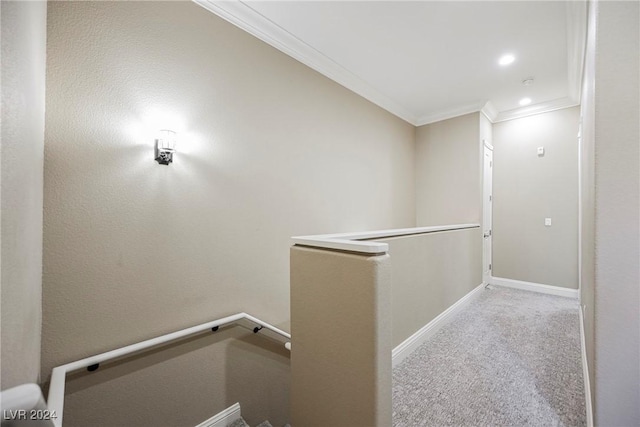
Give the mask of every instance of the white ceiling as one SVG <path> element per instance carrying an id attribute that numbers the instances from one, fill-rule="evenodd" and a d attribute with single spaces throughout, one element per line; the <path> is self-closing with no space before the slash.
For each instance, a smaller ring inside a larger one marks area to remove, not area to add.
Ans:
<path id="1" fill-rule="evenodd" d="M 256 1 L 234 1 L 194 0 L 204 7 L 409 122 L 420 125 L 481 110 L 494 122 L 578 104 L 586 27 L 586 7 L 583 1 Z M 517 58 L 511 66 L 503 67 L 498 64 L 499 56 L 512 53 Z M 518 100 L 528 96 L 533 102 L 529 107 L 519 107 Z M 522 80 L 533 77 L 533 86 L 523 86 Z"/>

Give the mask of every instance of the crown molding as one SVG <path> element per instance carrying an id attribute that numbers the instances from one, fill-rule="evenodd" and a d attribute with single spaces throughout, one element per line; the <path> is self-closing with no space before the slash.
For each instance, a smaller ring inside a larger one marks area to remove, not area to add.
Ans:
<path id="1" fill-rule="evenodd" d="M 499 113 L 495 108 L 491 101 L 487 101 L 480 111 L 484 114 L 487 119 L 492 123 L 494 123 Z"/>
<path id="2" fill-rule="evenodd" d="M 496 118 L 493 123 L 516 119 L 538 114 L 549 112 L 561 109 L 573 107 L 579 105 L 579 101 L 571 99 L 570 97 L 565 97 L 550 101 L 511 110 L 505 111 L 498 113 Z"/>
<path id="3" fill-rule="evenodd" d="M 422 116 L 418 118 L 415 125 L 420 126 L 445 120 L 480 111 L 486 103 L 484 102 L 479 102 L 465 105 L 442 111 L 435 113 Z"/>
<path id="4" fill-rule="evenodd" d="M 392 99 L 382 93 L 354 74 L 259 13 L 243 2 L 238 0 L 193 0 L 193 2 L 270 45 L 322 74 L 332 80 L 400 118 L 414 125 L 417 123 L 415 115 Z"/>
<path id="5" fill-rule="evenodd" d="M 396 116 L 415 126 L 420 126 L 480 111 L 493 123 L 524 117 L 579 105 L 582 85 L 582 78 L 586 40 L 586 30 L 587 2 L 583 0 L 568 1 L 566 5 L 567 9 L 568 85 L 570 93 L 567 97 L 508 111 L 498 112 L 490 101 L 477 102 L 434 113 L 421 116 L 416 115 L 351 72 L 262 15 L 240 0 L 192 0 L 193 2 L 311 68 Z"/>
<path id="6" fill-rule="evenodd" d="M 486 116 L 489 121 L 493 123 L 498 115 L 498 112 L 490 101 L 480 102 L 467 105 L 428 115 L 423 116 L 418 119 L 416 126 L 420 126 L 445 120 L 476 112 L 480 112 Z"/>

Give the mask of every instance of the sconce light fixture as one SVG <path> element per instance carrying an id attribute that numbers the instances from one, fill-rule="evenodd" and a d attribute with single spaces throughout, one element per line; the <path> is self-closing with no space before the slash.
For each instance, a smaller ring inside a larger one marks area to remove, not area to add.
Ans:
<path id="1" fill-rule="evenodd" d="M 160 164 L 165 165 L 169 165 L 173 160 L 173 154 L 176 148 L 176 133 L 171 130 L 160 130 L 158 137 L 155 142 L 155 160 Z"/>

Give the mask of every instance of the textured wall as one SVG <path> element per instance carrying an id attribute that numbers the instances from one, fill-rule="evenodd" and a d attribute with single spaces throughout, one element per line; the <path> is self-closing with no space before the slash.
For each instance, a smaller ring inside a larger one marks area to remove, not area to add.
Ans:
<path id="1" fill-rule="evenodd" d="M 53 2 L 49 5 L 45 180 L 43 378 L 49 377 L 52 366 L 243 310 L 287 330 L 289 319 L 289 238 L 293 235 L 414 226 L 414 127 L 406 123 L 190 2 Z M 242 410 L 254 424 L 267 414 L 275 424 L 286 421 L 288 384 L 270 385 L 283 369 L 279 352 L 263 360 L 263 369 L 244 369 L 243 361 L 235 357 L 231 342 L 221 342 L 213 359 L 225 362 L 199 364 L 200 376 L 189 374 L 191 393 L 169 393 L 185 388 L 179 370 L 191 371 L 188 353 L 165 374 L 170 379 L 151 388 L 134 376 L 119 377 L 121 388 L 135 396 L 139 407 L 175 408 L 184 403 L 184 396 L 199 397 L 188 420 L 202 420 L 235 402 L 234 388 L 243 383 Z M 106 422 L 110 407 L 118 407 L 118 393 L 109 394 L 106 381 L 88 387 L 71 385 L 74 414 L 65 415 L 74 426 L 89 418 L 95 426 Z M 153 161 L 152 131 L 173 126 L 181 139 L 174 163 L 163 167 Z M 168 416 L 145 409 L 144 425 L 162 425 Z M 97 396 L 108 397 L 97 407 L 93 405 Z"/>
<path id="2" fill-rule="evenodd" d="M 494 124 L 493 129 L 494 161 L 493 190 L 493 276 L 498 277 L 570 288 L 577 288 L 578 176 L 578 134 L 579 109 L 575 107 Z M 545 150 L 544 157 L 537 156 L 537 149 L 542 145 Z M 552 218 L 552 226 L 546 227 L 544 221 L 546 217 Z"/>
<path id="3" fill-rule="evenodd" d="M 464 223 L 479 223 L 481 218 L 481 155 L 479 137 L 479 113 L 474 113 L 418 127 L 416 131 L 416 218 L 417 226 L 425 226 Z"/>
<path id="4" fill-rule="evenodd" d="M 292 425 L 310 427 L 386 427 L 392 424 L 391 372 L 392 332 L 391 304 L 392 296 L 391 272 L 389 255 L 357 254 L 293 246 L 291 252 L 292 384 L 291 391 Z"/>
<path id="5" fill-rule="evenodd" d="M 1 205 L 1 305 L 2 320 L 1 357 L 2 363 L 1 388 L 4 389 L 28 382 L 37 382 L 40 374 L 40 359 L 42 308 L 42 242 L 43 170 L 45 90 L 46 22 L 47 2 L 21 2 L 1 1 L 2 58 Z"/>
<path id="6" fill-rule="evenodd" d="M 596 426 L 621 426 L 640 425 L 640 167 L 640 55 L 640 4 L 636 2 L 599 2 L 597 20 L 595 86 L 595 182 L 596 186 L 595 241 L 596 254 L 595 263 L 595 338 L 596 342 L 595 367 L 595 405 Z"/>
<path id="7" fill-rule="evenodd" d="M 482 256 L 481 229 L 470 229 L 432 233 L 376 240 L 388 243 L 391 260 L 392 282 L 392 306 L 393 348 L 397 346 L 469 292 L 482 283 L 481 268 Z"/>

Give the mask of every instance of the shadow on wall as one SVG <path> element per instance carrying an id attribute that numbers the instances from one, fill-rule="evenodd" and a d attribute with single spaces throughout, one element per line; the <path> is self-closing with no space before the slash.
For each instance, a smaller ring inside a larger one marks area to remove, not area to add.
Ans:
<path id="1" fill-rule="evenodd" d="M 236 326 L 222 329 L 214 333 L 206 333 L 101 366 L 94 372 L 80 371 L 67 376 L 64 419 L 64 427 L 92 425 L 98 427 L 118 426 L 122 427 L 169 426 L 192 426 L 200 423 L 235 403 L 240 402 L 244 416 L 252 425 L 267 419 L 280 426 L 288 422 L 290 373 L 289 352 L 280 344 Z"/>

